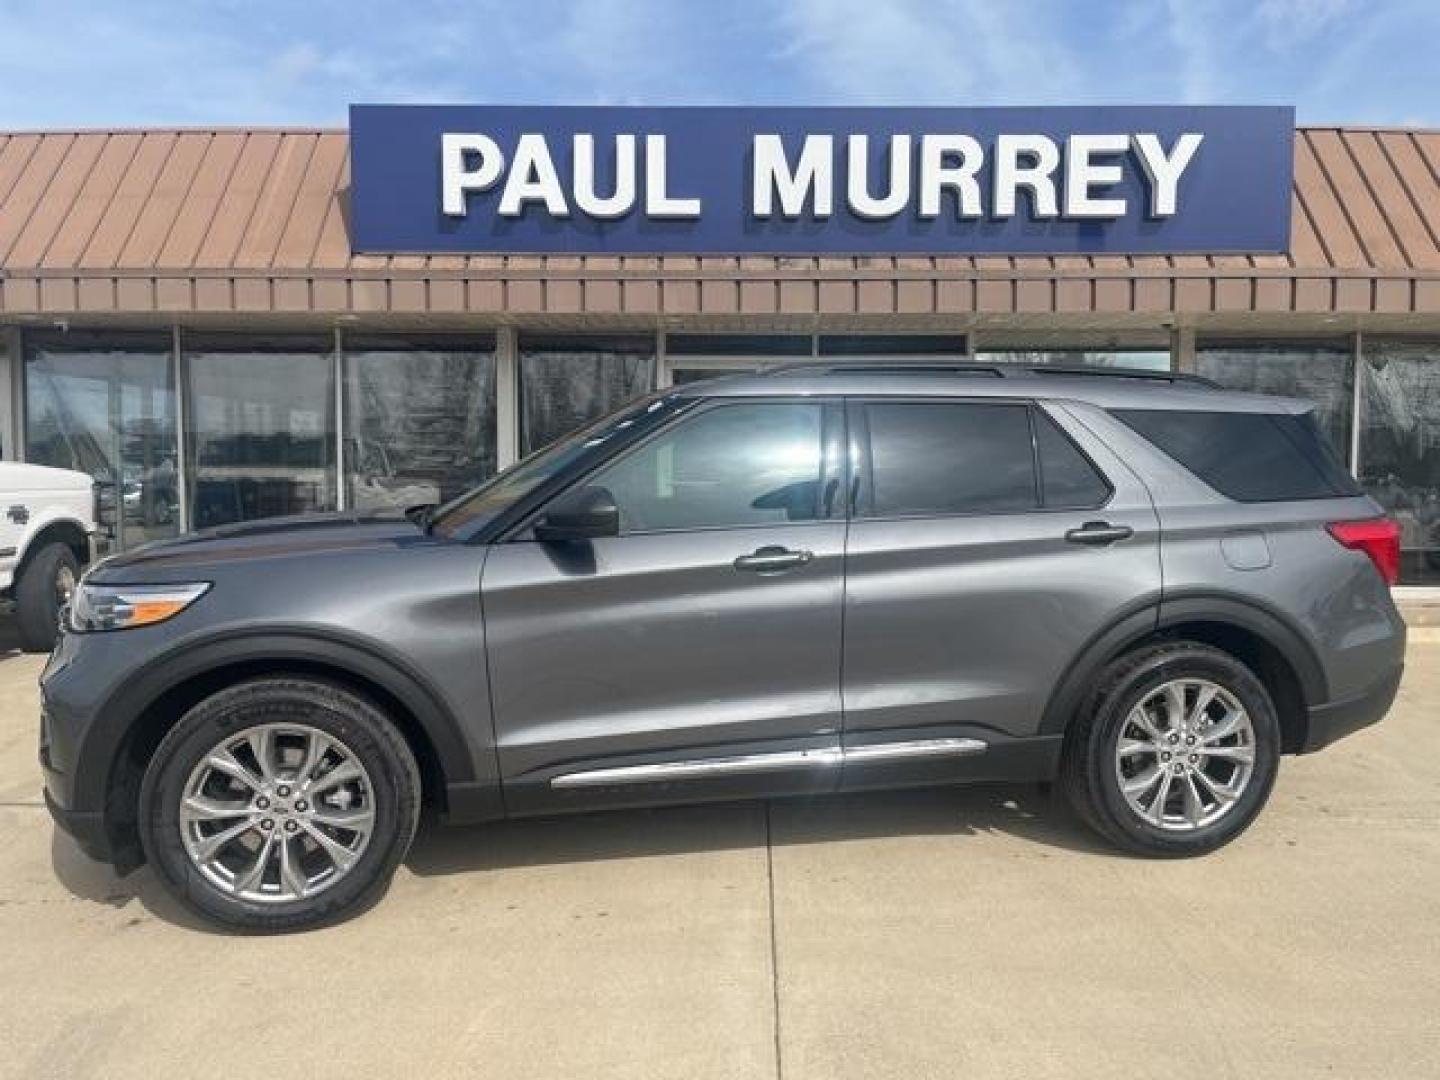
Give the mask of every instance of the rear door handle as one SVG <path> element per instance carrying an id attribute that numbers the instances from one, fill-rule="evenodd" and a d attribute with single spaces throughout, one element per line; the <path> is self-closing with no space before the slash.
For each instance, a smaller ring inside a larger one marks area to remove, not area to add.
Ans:
<path id="1" fill-rule="evenodd" d="M 1085 522 L 1081 527 L 1069 530 L 1064 534 L 1066 541 L 1094 546 L 1102 546 L 1130 538 L 1134 533 L 1132 528 L 1122 525 L 1115 525 L 1102 521 Z"/>
<path id="2" fill-rule="evenodd" d="M 733 566 L 738 570 L 761 573 L 776 573 L 804 565 L 813 559 L 813 553 L 805 550 L 793 550 L 780 546 L 764 546 L 752 553 L 735 558 Z"/>

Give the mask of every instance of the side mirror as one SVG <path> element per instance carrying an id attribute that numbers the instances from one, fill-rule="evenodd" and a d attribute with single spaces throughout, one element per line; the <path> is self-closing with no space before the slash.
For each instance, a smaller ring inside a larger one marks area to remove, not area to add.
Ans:
<path id="1" fill-rule="evenodd" d="M 552 505 L 534 527 L 536 538 L 543 542 L 562 542 L 616 536 L 619 531 L 619 511 L 612 494 L 604 487 L 593 486 L 582 488 L 567 495 Z"/>

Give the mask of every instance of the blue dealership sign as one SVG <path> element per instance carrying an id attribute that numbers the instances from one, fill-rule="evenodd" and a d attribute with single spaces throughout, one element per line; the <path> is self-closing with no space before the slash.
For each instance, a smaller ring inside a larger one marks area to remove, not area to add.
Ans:
<path id="1" fill-rule="evenodd" d="M 1283 107 L 1160 107 L 854 108 L 416 106 L 359 105 L 351 107 L 351 241 L 358 252 L 994 254 L 1283 252 L 1289 247 L 1294 113 Z"/>

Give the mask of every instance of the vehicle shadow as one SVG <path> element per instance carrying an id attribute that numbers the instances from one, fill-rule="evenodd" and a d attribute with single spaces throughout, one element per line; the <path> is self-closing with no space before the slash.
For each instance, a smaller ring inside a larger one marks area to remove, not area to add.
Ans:
<path id="1" fill-rule="evenodd" d="M 768 842 L 777 847 L 914 836 L 970 837 L 1000 833 L 1024 842 L 1109 857 L 1120 855 L 1082 825 L 1053 791 L 1039 785 L 987 784 L 796 797 L 772 800 L 602 812 L 499 822 L 473 827 L 423 827 L 405 863 L 415 875 L 434 876 L 501 870 L 511 867 L 549 865 L 747 848 Z"/>
<path id="2" fill-rule="evenodd" d="M 0 661 L 24 655 L 19 643 L 18 633 L 13 616 L 7 613 L 0 613 Z"/>
<path id="3" fill-rule="evenodd" d="M 1049 789 L 1036 785 L 993 785 L 989 784 L 755 801 L 611 811 L 500 822 L 468 827 L 446 827 L 426 819 L 406 860 L 406 867 L 417 876 L 432 877 L 501 871 L 506 869 L 753 848 L 768 842 L 777 847 L 914 836 L 965 838 L 1001 834 L 1022 842 L 1110 858 L 1126 857 L 1091 834 Z M 121 909 L 135 903 L 151 916 L 183 929 L 210 934 L 235 934 L 204 921 L 171 897 L 147 866 L 124 878 L 84 855 L 69 837 L 56 830 L 52 843 L 52 862 L 56 876 L 76 898 Z"/>

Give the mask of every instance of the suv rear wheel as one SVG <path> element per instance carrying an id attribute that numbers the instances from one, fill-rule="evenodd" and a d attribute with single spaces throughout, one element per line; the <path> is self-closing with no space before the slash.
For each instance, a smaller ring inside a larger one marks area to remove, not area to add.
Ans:
<path id="1" fill-rule="evenodd" d="M 374 705 L 341 687 L 303 678 L 262 678 L 223 690 L 193 707 L 163 739 L 148 768 L 141 787 L 141 834 L 147 856 L 170 891 L 202 914 L 237 927 L 275 931 L 303 928 L 330 921 L 366 904 L 382 891 L 410 845 L 419 818 L 420 782 L 414 759 L 400 733 Z"/>
<path id="2" fill-rule="evenodd" d="M 1277 771 L 1280 741 L 1278 721 L 1268 691 L 1247 666 L 1221 650 L 1194 642 L 1174 642 L 1143 649 L 1110 665 L 1067 739 L 1062 774 L 1067 795 L 1081 817 L 1100 833 L 1127 850 L 1144 855 L 1181 856 L 1207 853 L 1230 841 L 1251 823 L 1268 798 Z"/>

